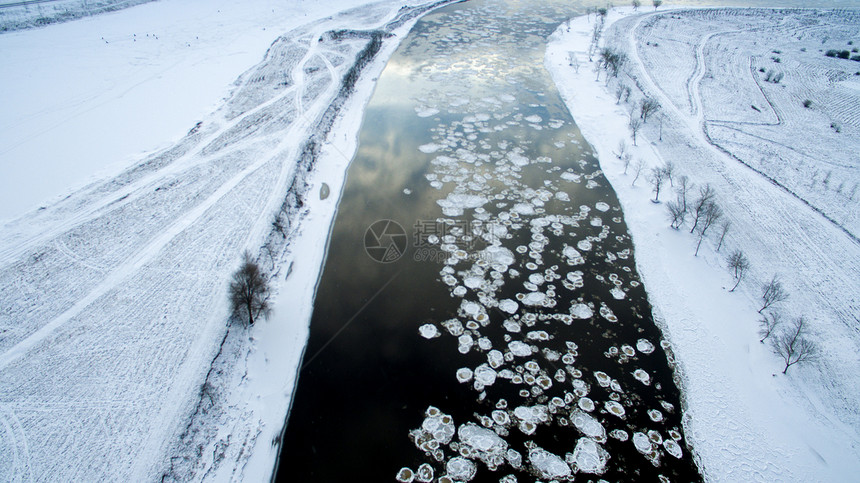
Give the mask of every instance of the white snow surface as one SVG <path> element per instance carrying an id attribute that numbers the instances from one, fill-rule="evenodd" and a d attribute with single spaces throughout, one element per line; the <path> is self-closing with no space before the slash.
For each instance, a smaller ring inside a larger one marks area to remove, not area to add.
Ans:
<path id="1" fill-rule="evenodd" d="M 148 155 L 175 144 L 197 121 L 201 121 L 228 96 L 237 77 L 258 62 L 274 39 L 293 28 L 372 1 L 366 0 L 332 0 L 327 2 L 260 0 L 166 0 L 42 28 L 0 34 L 0 63 L 3 67 L 3 86 L 0 96 L 0 222 L 16 218 L 33 209 L 63 198 L 78 188 L 134 165 Z"/>
<path id="2" fill-rule="evenodd" d="M 323 32 L 341 28 L 374 29 L 385 27 L 404 5 L 425 5 L 431 2 L 336 0 L 324 3 L 251 0 L 247 2 L 168 0 L 78 21 L 0 36 L 0 58 L 4 63 L 4 89 L 2 101 L 0 156 L 13 156 L 22 163 L 1 160 L 4 197 L 40 188 L 45 173 L 59 172 L 64 181 L 37 194 L 27 205 L 98 177 L 88 185 L 0 227 L 0 441 L 0 481 L 52 481 L 267 480 L 279 449 L 271 443 L 280 437 L 306 340 L 313 295 L 339 196 L 318 196 L 322 187 L 339 194 L 374 81 L 415 20 L 402 23 L 363 72 L 349 99 L 337 101 L 341 79 L 367 40 L 320 41 Z M 272 315 L 250 327 L 228 323 L 227 284 L 246 248 L 273 277 Z M 333 102 L 342 102 L 328 137 L 320 142 L 313 169 L 306 174 L 295 160 Z M 272 230 L 272 218 L 284 212 L 284 235 Z M 115 161 L 117 174 L 105 178 L 97 172 Z M 270 46 L 278 65 L 266 60 L 253 67 Z M 363 7 L 340 16 L 324 17 L 356 5 Z M 137 151 L 170 146 L 141 158 Z M 158 35 L 147 48 L 146 32 Z M 271 72 L 283 72 L 286 85 Z M 7 214 L 19 215 L 24 203 Z"/>
<path id="3" fill-rule="evenodd" d="M 788 13 L 759 15 L 723 9 L 696 15 L 721 16 L 714 23 L 727 30 L 759 29 L 749 35 L 734 35 L 716 42 L 706 29 L 688 27 L 687 10 L 665 10 L 611 9 L 603 39 L 629 55 L 622 81 L 633 88 L 630 103 L 615 104 L 616 79 L 606 86 L 603 74 L 598 82 L 587 54 L 593 24 L 584 16 L 572 20 L 568 31 L 566 23 L 550 38 L 545 62 L 575 120 L 601 161 L 602 169 L 618 195 L 636 248 L 636 260 L 657 321 L 670 343 L 681 377 L 685 404 L 684 429 L 707 481 L 850 481 L 860 472 L 860 336 L 856 329 L 860 307 L 860 246 L 844 231 L 802 201 L 709 143 L 701 128 L 708 106 L 718 106 L 721 98 L 703 98 L 718 85 L 699 90 L 706 64 L 729 65 L 728 59 L 706 57 L 719 52 L 749 52 L 773 19 L 792 23 Z M 674 161 L 677 174 L 687 175 L 697 185 L 709 183 L 718 191 L 717 201 L 734 225 L 719 254 L 713 237 L 706 239 L 698 256 L 694 257 L 696 238 L 683 230 L 669 229 L 664 203 L 650 203 L 654 196 L 644 181 L 634 187 L 614 153 L 623 138 L 635 159 L 643 159 L 649 168 Z M 783 376 L 781 360 L 756 335 L 760 286 L 778 272 L 791 296 L 778 310 L 790 318 L 804 313 L 810 325 L 810 337 L 820 346 L 819 362 L 794 366 Z M 662 104 L 662 141 L 657 122 L 649 118 L 634 147 L 627 127 L 632 103 L 638 103 L 646 94 Z M 750 274 L 734 293 L 724 257 L 735 248 L 743 251 L 753 264 Z M 643 27 L 660 15 L 660 38 L 648 37 L 650 43 L 673 49 L 673 55 L 638 55 L 656 47 L 645 44 Z M 837 218 L 844 209 L 833 195 L 812 198 L 811 204 Z M 674 66 L 672 72 L 687 72 L 677 87 L 664 79 L 668 68 L 650 62 L 657 58 L 688 65 Z M 740 82 L 723 83 L 738 104 L 748 108 Z M 641 451 L 652 446 L 644 434 L 635 433 L 633 442 Z M 807 51 L 820 55 L 820 39 L 811 34 Z M 579 73 L 569 64 L 570 53 L 579 59 Z M 758 54 L 768 60 L 773 54 L 760 45 Z M 639 341 L 636 348 L 646 353 L 651 343 Z M 858 181 L 856 173 L 843 180 L 848 186 Z M 731 116 L 733 111 L 726 107 L 719 115 Z M 732 25 L 732 16 L 743 17 L 743 21 Z M 826 143 L 819 143 L 814 150 L 828 149 Z M 791 135 L 782 138 L 791 149 Z M 782 83 L 791 81 L 790 69 Z M 753 143 L 743 153 L 756 151 Z M 801 45 L 792 43 L 792 53 Z"/>

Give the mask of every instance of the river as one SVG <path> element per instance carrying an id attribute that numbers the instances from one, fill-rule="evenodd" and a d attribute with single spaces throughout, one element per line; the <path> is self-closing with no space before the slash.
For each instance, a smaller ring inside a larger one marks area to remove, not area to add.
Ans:
<path id="1" fill-rule="evenodd" d="M 452 480 L 501 481 L 564 480 L 579 471 L 611 480 L 701 481 L 681 426 L 682 408 L 670 347 L 651 318 L 651 308 L 636 270 L 633 248 L 618 200 L 543 67 L 545 38 L 579 8 L 562 1 L 534 2 L 479 0 L 445 7 L 421 19 L 390 60 L 365 113 L 358 151 L 350 166 L 316 298 L 309 339 L 281 451 L 277 481 L 412 481 L 434 481 L 446 475 Z"/>

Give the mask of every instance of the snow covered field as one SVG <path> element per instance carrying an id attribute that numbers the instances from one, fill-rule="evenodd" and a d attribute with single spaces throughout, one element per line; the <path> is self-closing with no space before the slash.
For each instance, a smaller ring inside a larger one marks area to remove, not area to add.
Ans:
<path id="1" fill-rule="evenodd" d="M 620 198 L 636 248 L 636 259 L 656 315 L 672 345 L 683 377 L 686 402 L 685 428 L 707 479 L 714 481 L 850 481 L 860 470 L 860 375 L 858 317 L 860 310 L 860 246 L 857 241 L 857 195 L 850 192 L 858 182 L 856 117 L 860 115 L 854 62 L 824 56 L 823 50 L 848 43 L 860 23 L 855 12 L 744 10 L 727 9 L 650 11 L 635 16 L 630 9 L 611 10 L 602 44 L 626 52 L 628 59 L 619 78 L 606 85 L 603 73 L 598 81 L 587 54 L 595 17 L 580 17 L 558 30 L 550 42 L 545 61 L 585 138 L 596 148 L 604 170 Z M 670 161 L 697 185 L 711 184 L 732 228 L 720 253 L 715 239 L 708 238 L 698 257 L 693 256 L 697 239 L 687 231 L 670 229 L 665 205 L 647 201 L 654 196 L 645 178 L 648 167 L 659 167 Z M 822 355 L 817 363 L 794 366 L 782 376 L 782 362 L 756 334 L 761 283 L 779 273 L 791 296 L 778 309 L 788 318 L 805 315 Z M 633 147 L 628 126 L 630 112 L 646 95 L 661 103 L 662 131 L 657 117 L 650 118 Z M 751 273 L 734 294 L 724 257 L 733 249 L 743 250 L 752 263 Z M 647 166 L 636 185 L 615 154 L 621 139 Z M 615 91 L 620 82 L 634 89 L 629 101 L 616 103 Z M 769 70 L 785 73 L 780 83 L 764 81 Z M 570 52 L 579 60 L 578 72 L 570 65 Z M 841 133 L 831 127 L 831 122 L 841 125 Z"/>
<path id="2" fill-rule="evenodd" d="M 61 170 L 71 162 L 73 180 L 49 189 L 41 198 L 69 188 L 140 145 L 124 141 L 103 152 L 99 143 L 123 129 L 145 132 L 164 120 L 178 124 L 145 138 L 146 149 L 179 137 L 176 143 L 132 163 L 120 162 L 115 176 L 102 178 L 1 227 L 0 247 L 0 480 L 72 481 L 181 479 L 209 477 L 267 479 L 276 456 L 271 442 L 278 438 L 292 391 L 294 370 L 304 345 L 313 291 L 337 197 L 314 199 L 322 181 L 338 193 L 374 78 L 422 8 L 401 9 L 405 2 L 393 1 L 365 5 L 361 2 L 294 3 L 290 12 L 272 15 L 273 1 L 232 5 L 235 23 L 200 14 L 213 6 L 213 2 L 177 1 L 154 3 L 98 17 L 0 37 L 2 55 L 39 70 L 29 86 L 26 75 L 10 74 L 20 96 L 42 94 L 65 106 L 46 101 L 35 108 L 19 101 L 7 104 L 6 119 L 31 119 L 30 133 L 4 129 L 4 142 L 44 145 L 48 151 L 24 156 L 29 178 L 15 178 L 15 164 L 2 164 L 15 191 L 2 190 L 9 198 L 40 185 L 43 173 Z M 284 266 L 272 322 L 248 330 L 227 330 L 226 283 L 244 248 L 257 252 L 264 245 L 260 260 L 269 268 Z M 167 48 L 151 47 L 137 71 L 122 59 L 147 38 L 133 39 L 133 31 L 174 32 Z M 350 98 L 340 82 L 366 50 L 387 34 L 378 55 L 364 70 Z M 216 104 L 226 85 L 275 39 L 263 62 L 242 74 L 218 109 L 203 117 L 201 111 Z M 172 83 L 207 91 L 189 105 L 172 104 L 184 95 Z M 64 94 L 52 98 L 49 80 L 68 75 Z M 196 26 L 210 39 L 203 47 L 180 46 L 196 34 Z M 60 155 L 75 152 L 100 159 L 89 165 Z M 155 118 L 127 120 L 131 111 L 126 101 Z M 86 85 L 92 72 L 105 72 L 106 85 Z M 244 37 L 249 25 L 269 25 L 276 29 Z M 192 17 L 211 21 L 209 30 L 184 22 Z M 312 22 L 340 9 L 362 5 L 358 10 Z M 98 43 L 120 45 L 116 51 L 96 53 Z M 273 231 L 272 220 L 277 212 L 285 229 Z M 223 67 L 231 78 L 208 79 Z M 341 29 L 359 29 L 341 36 L 326 33 Z M 246 60 L 231 61 L 234 52 Z"/>

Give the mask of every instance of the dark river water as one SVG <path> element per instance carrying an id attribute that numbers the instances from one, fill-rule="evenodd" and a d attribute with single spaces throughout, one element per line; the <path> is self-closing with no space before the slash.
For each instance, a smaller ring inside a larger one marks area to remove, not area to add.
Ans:
<path id="1" fill-rule="evenodd" d="M 577 10 L 567 2 L 485 1 L 452 5 L 422 18 L 387 65 L 365 114 L 359 150 L 350 167 L 316 298 L 309 339 L 281 451 L 277 481 L 307 482 L 378 481 L 529 481 L 541 480 L 701 481 L 683 432 L 680 395 L 671 370 L 671 354 L 652 318 L 649 303 L 636 271 L 633 248 L 617 198 L 542 66 L 546 37 Z"/>

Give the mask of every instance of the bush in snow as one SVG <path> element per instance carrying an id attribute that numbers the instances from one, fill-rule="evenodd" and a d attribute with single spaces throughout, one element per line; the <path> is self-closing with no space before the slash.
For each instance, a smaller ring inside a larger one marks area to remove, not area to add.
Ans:
<path id="1" fill-rule="evenodd" d="M 643 122 L 647 122 L 648 117 L 656 112 L 660 108 L 660 104 L 655 100 L 650 98 L 646 98 L 641 100 L 640 105 L 640 116 Z"/>
<path id="2" fill-rule="evenodd" d="M 269 302 L 270 290 L 267 278 L 258 265 L 247 250 L 243 255 L 243 263 L 233 275 L 229 290 L 229 296 L 232 310 L 235 315 L 247 318 L 249 325 L 253 325 L 255 318 L 268 316 L 270 309 Z"/>

